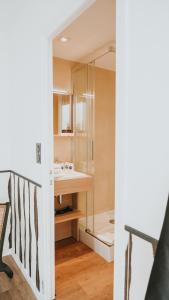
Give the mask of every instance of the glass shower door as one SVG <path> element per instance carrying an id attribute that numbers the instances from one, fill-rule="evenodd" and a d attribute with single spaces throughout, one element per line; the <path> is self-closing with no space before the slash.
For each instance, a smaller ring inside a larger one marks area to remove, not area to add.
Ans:
<path id="1" fill-rule="evenodd" d="M 78 171 L 83 172 L 87 174 L 94 175 L 94 110 L 94 69 L 92 65 L 85 65 L 78 65 L 72 72 L 73 98 L 73 122 L 74 126 L 73 130 L 74 134 L 73 141 L 73 152 L 75 169 Z M 81 211 L 83 211 L 85 218 L 83 218 L 82 223 L 85 229 L 89 230 L 90 232 L 94 232 L 94 197 L 93 192 L 88 192 L 80 193 L 78 197 L 78 206 Z"/>
<path id="2" fill-rule="evenodd" d="M 73 85 L 74 127 L 73 149 L 75 170 L 93 175 L 94 181 L 93 192 L 80 193 L 78 197 L 78 202 L 79 208 L 86 216 L 82 221 L 85 230 L 109 246 L 113 245 L 114 237 L 114 163 L 114 157 L 115 107 L 115 72 L 98 67 L 96 63 L 90 64 L 79 64 L 72 73 Z M 113 54 L 108 53 L 109 56 Z M 99 59 L 96 60 L 98 64 Z"/>

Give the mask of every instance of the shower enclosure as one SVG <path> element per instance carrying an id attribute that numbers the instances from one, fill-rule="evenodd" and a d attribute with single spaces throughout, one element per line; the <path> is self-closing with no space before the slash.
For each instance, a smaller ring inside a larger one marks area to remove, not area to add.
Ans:
<path id="1" fill-rule="evenodd" d="M 79 209 L 84 212 L 85 217 L 80 220 L 80 226 L 88 233 L 109 246 L 113 245 L 114 239 L 114 159 L 114 115 L 110 115 L 114 110 L 114 98 L 112 88 L 114 84 L 111 80 L 114 80 L 114 74 L 112 75 L 112 71 L 98 67 L 95 59 L 92 63 L 86 64 L 78 64 L 72 71 L 73 101 L 73 122 L 74 126 L 73 130 L 74 134 L 73 141 L 73 159 L 76 170 L 87 173 L 93 176 L 94 180 L 93 192 L 80 193 L 78 197 Z M 110 50 L 103 56 L 110 55 Z M 113 122 L 109 121 L 108 118 L 112 118 Z M 102 56 L 96 60 L 102 59 Z"/>

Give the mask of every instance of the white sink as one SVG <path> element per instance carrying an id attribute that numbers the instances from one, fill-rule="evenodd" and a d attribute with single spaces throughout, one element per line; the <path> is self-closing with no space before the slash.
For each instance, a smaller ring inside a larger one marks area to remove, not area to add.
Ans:
<path id="1" fill-rule="evenodd" d="M 83 178 L 89 176 L 85 174 L 80 172 L 74 171 L 68 171 L 60 170 L 58 171 L 54 170 L 54 177 L 57 181 L 57 179 L 64 180 L 78 178 Z"/>

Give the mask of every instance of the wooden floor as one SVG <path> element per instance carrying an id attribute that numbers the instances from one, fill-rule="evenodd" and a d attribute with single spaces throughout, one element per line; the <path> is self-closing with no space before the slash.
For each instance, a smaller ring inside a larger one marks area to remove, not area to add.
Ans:
<path id="1" fill-rule="evenodd" d="M 25 280 L 21 272 L 15 263 L 11 256 L 8 256 L 3 259 L 5 263 L 6 263 L 10 266 L 14 273 L 13 279 L 9 279 L 4 273 L 0 273 L 0 300 L 36 300 L 36 299 L 29 286 Z"/>
<path id="2" fill-rule="evenodd" d="M 113 300 L 113 263 L 108 263 L 102 258 L 85 245 L 80 242 L 76 242 L 72 239 L 68 239 L 61 242 L 56 242 L 56 258 L 55 262 L 56 268 L 56 290 L 57 300 Z"/>

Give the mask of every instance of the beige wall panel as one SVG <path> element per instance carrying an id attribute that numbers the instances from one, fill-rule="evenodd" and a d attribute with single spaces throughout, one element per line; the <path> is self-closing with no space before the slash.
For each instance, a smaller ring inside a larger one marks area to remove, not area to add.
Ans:
<path id="1" fill-rule="evenodd" d="M 72 236 L 71 222 L 72 221 L 58 224 L 55 225 L 55 241 L 58 241 Z"/>
<path id="2" fill-rule="evenodd" d="M 54 57 L 53 60 L 53 85 L 54 89 L 59 89 L 64 90 L 70 93 L 71 93 L 71 69 L 74 65 L 75 63 L 73 62 Z M 71 148 L 72 144 L 71 141 L 72 137 L 64 137 L 54 136 L 54 161 L 58 161 L 62 162 L 67 161 L 72 161 L 71 152 Z M 53 110 L 54 122 L 53 126 L 54 130 L 54 135 L 58 135 L 58 110 L 57 99 L 57 95 L 54 95 L 54 103 Z"/>
<path id="3" fill-rule="evenodd" d="M 57 135 L 58 133 L 58 96 L 57 94 L 53 94 L 53 131 L 54 135 Z"/>
<path id="4" fill-rule="evenodd" d="M 62 59 L 54 57 L 53 60 L 53 87 L 58 89 L 65 90 L 69 93 L 71 93 L 71 69 L 74 65 L 74 62 L 69 61 Z"/>
<path id="5" fill-rule="evenodd" d="M 72 161 L 72 154 L 71 156 L 72 150 L 72 137 L 56 136 L 54 136 L 54 161 L 65 162 L 65 161 L 70 162 Z"/>
<path id="6" fill-rule="evenodd" d="M 114 209 L 115 179 L 115 72 L 106 70 L 100 68 L 96 68 L 95 77 L 95 91 L 96 95 L 95 102 L 95 164 L 95 212 L 96 213 L 102 212 Z"/>

